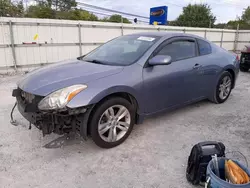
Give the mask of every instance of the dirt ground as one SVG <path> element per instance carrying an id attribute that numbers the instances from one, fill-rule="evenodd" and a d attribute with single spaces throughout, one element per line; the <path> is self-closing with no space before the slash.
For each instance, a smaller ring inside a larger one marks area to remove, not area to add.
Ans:
<path id="1" fill-rule="evenodd" d="M 11 92 L 20 76 L 2 77 L 0 79 L 0 188 L 26 188 L 30 187 L 55 188 L 95 188 L 99 187 L 106 188 L 193 188 L 185 179 L 185 171 L 188 156 L 193 145 L 201 141 L 210 140 L 222 141 L 226 145 L 227 151 L 240 151 L 250 160 L 250 128 L 249 124 L 250 102 L 250 73 L 240 73 L 236 86 L 227 102 L 223 104 L 218 105 L 205 101 L 168 113 L 163 114 L 146 120 L 143 124 L 135 126 L 130 137 L 121 145 L 112 149 L 100 149 L 90 140 L 86 141 L 76 140 L 68 140 L 62 148 L 54 149 L 49 149 L 42 147 L 47 143 L 57 138 L 56 134 L 44 137 L 35 127 L 28 131 L 28 124 L 16 110 L 14 116 L 21 125 L 16 127 L 10 124 L 10 112 L 15 100 L 11 96 Z"/>

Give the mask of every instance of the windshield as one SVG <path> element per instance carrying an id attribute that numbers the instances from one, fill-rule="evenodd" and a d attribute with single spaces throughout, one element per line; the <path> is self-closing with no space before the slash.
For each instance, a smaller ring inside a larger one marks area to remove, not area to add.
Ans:
<path id="1" fill-rule="evenodd" d="M 132 36 L 122 36 L 108 42 L 88 54 L 81 59 L 89 62 L 96 63 L 110 65 L 117 65 L 124 66 L 129 65 L 133 63 L 139 59 L 158 39 L 158 37 L 131 35 Z"/>

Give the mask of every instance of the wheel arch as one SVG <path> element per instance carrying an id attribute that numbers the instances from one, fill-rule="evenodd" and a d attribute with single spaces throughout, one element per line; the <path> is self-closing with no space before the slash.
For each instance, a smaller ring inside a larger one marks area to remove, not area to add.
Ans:
<path id="1" fill-rule="evenodd" d="M 131 93 L 125 92 L 113 92 L 115 93 L 111 93 L 105 96 L 96 103 L 94 108 L 105 101 L 111 98 L 116 97 L 120 97 L 125 99 L 129 101 L 136 109 L 136 111 L 138 110 L 139 112 L 139 105 L 136 99 Z"/>
<path id="2" fill-rule="evenodd" d="M 232 88 L 232 90 L 235 86 L 236 75 L 233 69 L 229 68 L 228 67 L 225 71 L 229 72 L 232 76 L 233 81 Z"/>
<path id="3" fill-rule="evenodd" d="M 119 92 L 116 92 L 110 93 L 107 95 L 98 100 L 95 104 L 91 110 L 90 115 L 88 119 L 87 128 L 87 132 L 89 135 L 90 131 L 90 127 L 89 127 L 91 119 L 92 119 L 93 115 L 100 104 L 101 104 L 105 101 L 115 97 L 119 97 L 125 99 L 132 104 L 135 108 L 135 113 L 136 111 L 135 118 L 136 116 L 135 122 L 136 124 L 141 122 L 139 114 L 140 110 L 140 106 L 137 100 L 134 95 L 128 92 L 122 91 Z"/>
<path id="4" fill-rule="evenodd" d="M 216 94 L 216 92 L 217 84 L 221 76 L 224 72 L 229 72 L 232 76 L 233 81 L 232 88 L 232 90 L 235 86 L 236 76 L 237 76 L 235 72 L 233 67 L 229 66 L 226 67 L 220 71 L 219 72 L 216 77 L 212 91 L 208 98 L 209 100 L 214 102 L 217 103 L 215 98 Z"/>
<path id="5" fill-rule="evenodd" d="M 136 106 L 136 109 L 138 113 L 141 113 L 143 107 L 142 106 L 142 100 L 140 99 L 138 94 L 134 88 L 128 86 L 120 85 L 122 86 L 117 86 L 111 87 L 102 91 L 93 97 L 89 102 L 89 104 L 93 104 L 97 105 L 105 100 L 109 99 L 111 97 L 119 97 L 123 98 L 127 100 L 132 104 Z"/>

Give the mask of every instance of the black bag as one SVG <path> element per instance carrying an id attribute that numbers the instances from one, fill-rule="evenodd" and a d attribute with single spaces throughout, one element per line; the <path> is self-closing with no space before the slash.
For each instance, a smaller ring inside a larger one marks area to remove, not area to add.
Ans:
<path id="1" fill-rule="evenodd" d="M 225 147 L 223 143 L 219 142 L 207 141 L 209 142 L 202 142 L 197 144 L 192 148 L 191 153 L 188 159 L 188 163 L 186 171 L 186 177 L 188 181 L 195 185 L 199 184 L 201 182 L 205 182 L 206 180 L 206 172 L 207 166 L 213 155 L 217 154 L 218 157 L 225 157 Z"/>

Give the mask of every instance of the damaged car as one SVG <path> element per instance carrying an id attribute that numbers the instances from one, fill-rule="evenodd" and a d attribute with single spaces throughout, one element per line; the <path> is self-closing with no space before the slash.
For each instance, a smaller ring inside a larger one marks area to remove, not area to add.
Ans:
<path id="1" fill-rule="evenodd" d="M 222 103 L 226 101 L 235 85 L 239 69 L 239 59 L 237 55 L 233 54 L 198 36 L 178 33 L 158 32 L 140 33 L 122 36 L 118 37 L 104 44 L 87 54 L 72 60 L 56 63 L 33 71 L 25 75 L 18 83 L 12 94 L 16 99 L 16 104 L 19 111 L 25 119 L 43 132 L 44 135 L 53 133 L 60 134 L 67 134 L 72 132 L 84 138 L 91 137 L 98 146 L 105 148 L 112 148 L 122 143 L 130 134 L 135 124 L 142 123 L 144 118 L 157 113 L 170 110 L 202 100 L 208 99 L 215 103 Z"/>
<path id="2" fill-rule="evenodd" d="M 241 51 L 240 65 L 240 69 L 242 72 L 246 72 L 249 71 L 250 67 L 250 45 L 245 45 L 244 49 Z"/>

